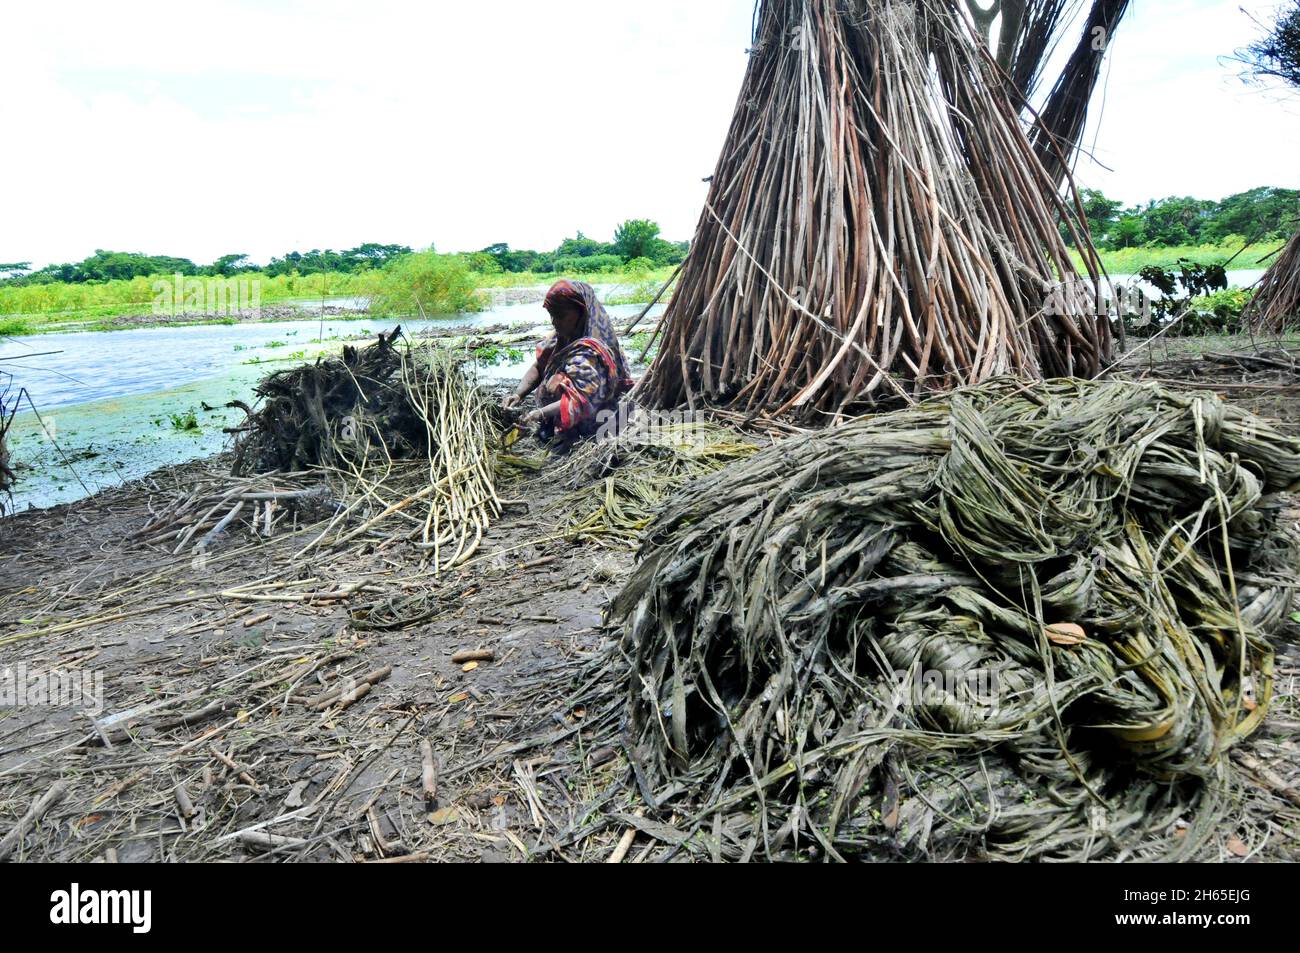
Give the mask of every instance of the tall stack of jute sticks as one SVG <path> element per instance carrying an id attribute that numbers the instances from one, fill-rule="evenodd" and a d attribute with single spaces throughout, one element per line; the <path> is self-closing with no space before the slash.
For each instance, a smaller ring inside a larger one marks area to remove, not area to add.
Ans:
<path id="1" fill-rule="evenodd" d="M 1256 293 L 1249 307 L 1248 315 L 1252 328 L 1261 333 L 1278 334 L 1295 329 L 1300 323 L 1300 233 L 1298 231 L 1258 283 Z"/>
<path id="2" fill-rule="evenodd" d="M 879 403 L 909 403 L 918 395 L 1009 374 L 1031 377 L 1095 376 L 1112 357 L 1111 325 L 1090 288 L 1102 272 L 1071 187 L 1062 198 L 1057 187 L 1060 169 L 1047 170 L 1026 134 L 1008 71 L 998 64 L 962 0 L 760 0 L 752 59 L 679 286 L 663 322 L 661 350 L 639 392 L 645 403 L 666 407 L 707 405 L 825 420 Z M 1067 254 L 1067 236 L 1083 252 L 1082 276 Z"/>

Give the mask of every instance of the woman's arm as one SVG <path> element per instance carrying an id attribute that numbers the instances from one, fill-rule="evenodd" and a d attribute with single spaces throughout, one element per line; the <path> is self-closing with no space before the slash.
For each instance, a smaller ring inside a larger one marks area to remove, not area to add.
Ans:
<path id="1" fill-rule="evenodd" d="M 526 419 L 530 422 L 534 422 L 547 419 L 553 419 L 557 418 L 561 415 L 562 407 L 562 401 L 558 400 L 529 413 Z"/>
<path id="2" fill-rule="evenodd" d="M 524 375 L 519 386 L 514 394 L 506 398 L 502 405 L 508 409 L 517 406 L 539 385 L 541 375 L 538 364 L 534 364 Z"/>

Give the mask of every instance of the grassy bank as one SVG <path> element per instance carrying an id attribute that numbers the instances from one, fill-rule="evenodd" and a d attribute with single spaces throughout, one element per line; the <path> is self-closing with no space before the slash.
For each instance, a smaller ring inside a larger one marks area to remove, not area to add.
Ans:
<path id="1" fill-rule="evenodd" d="M 1258 262 L 1282 244 L 1275 242 L 1255 244 L 1242 251 L 1245 239 L 1235 239 L 1216 244 L 1164 247 L 1138 247 L 1101 252 L 1101 260 L 1108 274 L 1115 275 L 1132 275 L 1147 267 L 1175 268 L 1179 260 L 1184 258 L 1203 264 L 1223 264 L 1232 259 L 1231 269 L 1249 270 L 1264 267 Z M 1082 260 L 1078 254 L 1071 252 L 1077 267 L 1082 267 Z"/>
<path id="2" fill-rule="evenodd" d="M 373 292 L 379 272 L 356 274 L 326 273 L 307 276 L 289 275 L 270 277 L 257 273 L 240 274 L 227 279 L 188 279 L 178 288 L 174 276 L 141 277 L 129 280 L 0 286 L 0 333 L 11 335 L 61 329 L 62 325 L 83 325 L 119 316 L 157 314 L 161 320 L 193 314 L 197 318 L 218 311 L 232 314 L 255 303 L 264 307 L 295 300 L 347 296 L 367 296 Z"/>
<path id="3" fill-rule="evenodd" d="M 616 287 L 607 295 L 609 305 L 649 302 L 672 273 L 673 267 L 654 269 L 636 268 L 590 272 L 485 274 L 468 269 L 459 257 L 419 253 L 402 258 L 386 268 L 354 274 L 324 273 L 302 276 L 293 274 L 270 277 L 255 271 L 225 279 L 189 279 L 178 286 L 173 275 L 108 281 L 0 286 L 0 334 L 9 336 L 75 330 L 117 330 L 124 326 L 112 320 L 125 316 L 157 317 L 156 324 L 237 324 L 236 313 L 249 310 L 252 303 L 264 308 L 308 300 L 363 298 L 371 300 L 371 317 L 413 316 L 475 312 L 488 305 L 491 290 L 545 286 L 563 277 Z"/>

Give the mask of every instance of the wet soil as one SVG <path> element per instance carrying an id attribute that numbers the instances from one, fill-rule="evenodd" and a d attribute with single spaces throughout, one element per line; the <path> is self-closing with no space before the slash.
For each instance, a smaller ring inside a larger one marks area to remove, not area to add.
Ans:
<path id="1" fill-rule="evenodd" d="M 388 543 L 289 562 L 311 536 L 311 513 L 283 522 L 268 540 L 241 528 L 200 561 L 132 538 L 170 500 L 227 471 L 226 457 L 171 467 L 80 502 L 0 519 L 0 671 L 61 672 L 103 679 L 96 706 L 0 704 L 0 831 L 8 831 L 38 798 L 54 790 L 59 797 L 19 843 L 13 858 L 44 861 L 291 860 L 390 862 L 445 860 L 604 859 L 627 830 L 609 816 L 640 826 L 629 860 L 646 857 L 657 828 L 634 817 L 622 753 L 598 749 L 574 681 L 583 661 L 608 644 L 603 611 L 634 562 L 631 551 L 557 540 L 558 504 L 566 491 L 550 469 L 519 473 L 500 491 L 509 504 L 471 563 L 440 578 L 426 571 L 421 553 Z M 1251 843 L 1250 860 L 1300 857 L 1300 653 L 1294 628 L 1279 648 L 1276 700 L 1267 726 L 1240 750 L 1257 785 L 1236 829 L 1222 831 L 1222 860 L 1240 861 L 1238 843 Z M 1248 370 L 1152 364 L 1151 376 L 1215 386 L 1296 432 L 1299 387 L 1293 378 L 1271 388 L 1239 386 Z M 321 707 L 310 704 L 339 686 L 359 696 Z M 604 800 L 607 820 L 585 827 L 591 805 Z M 493 654 L 475 665 L 452 660 L 467 649 Z M 370 627 L 395 613 L 410 623 L 385 630 Z"/>

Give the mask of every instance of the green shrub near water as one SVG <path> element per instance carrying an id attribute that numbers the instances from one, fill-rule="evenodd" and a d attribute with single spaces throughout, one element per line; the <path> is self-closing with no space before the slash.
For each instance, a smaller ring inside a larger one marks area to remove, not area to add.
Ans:
<path id="1" fill-rule="evenodd" d="M 561 274 L 567 272 L 582 274 L 590 274 L 606 271 L 622 270 L 624 265 L 623 259 L 619 255 L 600 254 L 583 257 L 574 257 L 558 259 L 555 264 L 555 270 L 557 277 Z"/>
<path id="2" fill-rule="evenodd" d="M 373 280 L 370 292 L 372 313 L 399 315 L 440 315 L 483 310 L 484 299 L 478 292 L 475 277 L 466 262 L 459 256 L 440 255 L 431 250 L 406 256 L 390 264 L 380 271 L 369 273 Z"/>
<path id="3" fill-rule="evenodd" d="M 623 268 L 624 272 L 630 276 L 641 278 L 647 276 L 654 270 L 656 266 L 654 261 L 646 257 L 639 257 L 631 260 L 626 263 Z"/>
<path id="4" fill-rule="evenodd" d="M 1192 302 L 1187 316 L 1183 320 L 1182 336 L 1207 334 L 1237 334 L 1246 329 L 1241 316 L 1255 293 L 1251 289 L 1230 288 L 1196 298 Z"/>

